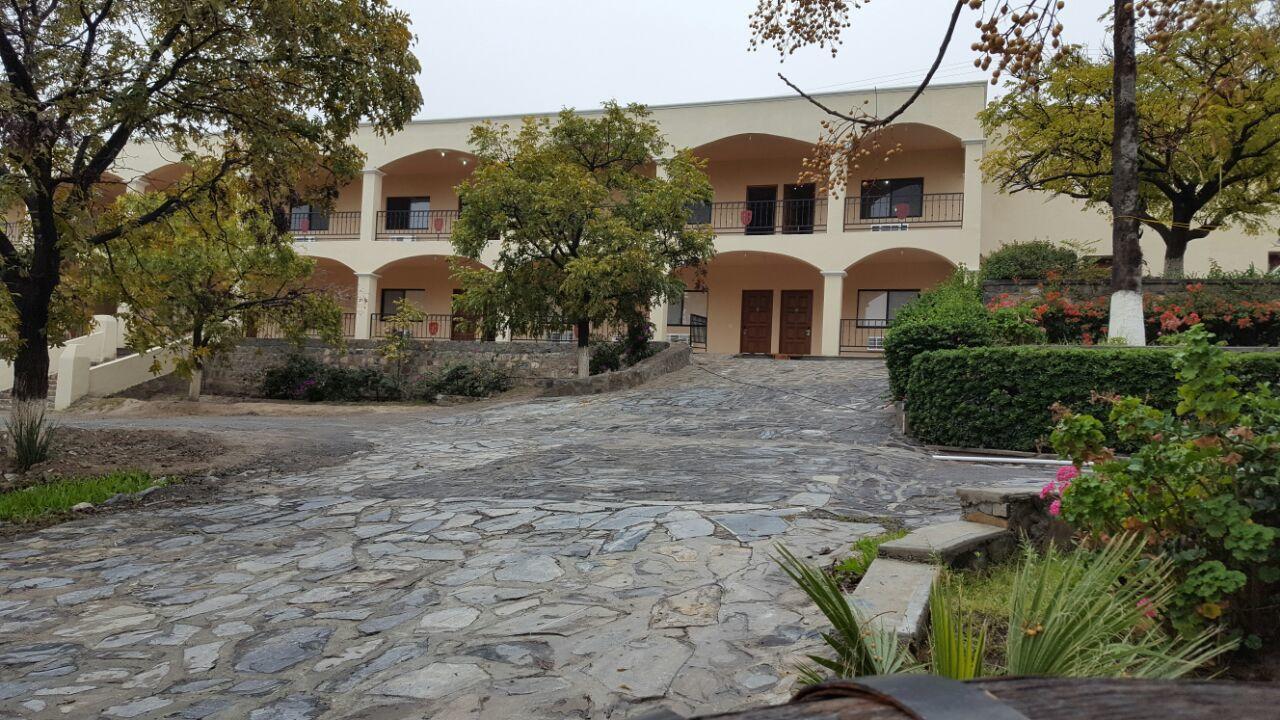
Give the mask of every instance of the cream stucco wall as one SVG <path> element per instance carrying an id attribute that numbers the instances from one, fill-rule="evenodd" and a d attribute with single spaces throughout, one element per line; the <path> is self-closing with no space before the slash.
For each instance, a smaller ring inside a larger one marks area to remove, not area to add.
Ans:
<path id="1" fill-rule="evenodd" d="M 1098 254 L 1108 253 L 1109 233 L 1105 217 L 1074 202 L 1031 195 L 1002 195 L 982 179 L 978 166 L 987 141 L 975 116 L 986 104 L 986 83 L 965 83 L 930 87 L 895 124 L 873 138 L 878 150 L 850 170 L 848 195 L 858 195 L 863 179 L 924 177 L 925 194 L 962 193 L 963 223 L 952 226 L 910 225 L 906 232 L 877 232 L 864 228 L 844 230 L 842 194 L 828 199 L 827 228 L 811 234 L 747 235 L 727 229 L 716 238 L 717 256 L 707 273 L 711 350 L 735 353 L 739 347 L 742 290 L 768 289 L 774 292 L 773 350 L 777 349 L 782 289 L 814 290 L 813 353 L 823 347 L 824 324 L 829 335 L 839 324 L 822 316 L 824 291 L 839 292 L 841 316 L 855 317 L 857 290 L 929 288 L 958 264 L 976 268 L 980 255 L 1014 239 L 1098 240 Z M 466 151 L 471 130 L 483 118 L 412 122 L 385 139 L 362 127 L 353 140 L 367 155 L 365 174 L 339 192 L 334 210 L 361 212 L 361 239 L 298 243 L 299 252 L 325 260 L 323 282 L 338 288 L 349 312 L 375 304 L 379 288 L 425 289 L 429 313 L 447 313 L 453 284 L 444 259 L 453 252 L 447 239 L 431 237 L 402 241 L 379 240 L 374 215 L 384 209 L 387 196 L 430 196 L 432 210 L 457 210 L 456 186 L 475 166 Z M 776 185 L 781 200 L 784 185 L 796 182 L 825 114 L 799 97 L 782 97 L 652 108 L 652 114 L 673 147 L 690 149 L 706 159 L 717 202 L 741 202 L 749 185 Z M 1188 254 L 1188 270 L 1204 272 L 1213 258 L 1226 268 L 1266 267 L 1268 251 L 1279 250 L 1273 234 L 1250 238 L 1233 229 L 1192 244 Z M 133 145 L 123 155 L 113 174 L 132 186 L 174 177 L 176 157 L 152 145 Z M 832 106 L 876 111 L 897 106 L 910 88 L 832 94 L 823 97 Z M 1157 236 L 1148 232 L 1143 244 L 1152 272 L 1160 270 L 1164 250 Z M 498 248 L 491 245 L 480 258 L 492 267 Z M 519 124 L 521 117 L 504 117 L 493 122 Z M 898 149 L 886 159 L 884 149 Z"/>
<path id="2" fill-rule="evenodd" d="M 1090 244 L 1097 255 L 1110 255 L 1111 233 L 1108 215 L 1086 207 L 1081 202 L 1034 192 L 1002 194 L 992 184 L 985 184 L 983 194 L 982 252 L 986 254 L 1009 242 L 1036 239 Z M 1212 261 L 1227 269 L 1245 269 L 1251 264 L 1266 271 L 1268 252 L 1280 251 L 1280 229 L 1250 236 L 1238 228 L 1227 227 L 1190 244 L 1186 254 L 1186 269 L 1189 273 L 1202 274 L 1208 271 Z M 1163 266 L 1164 245 L 1158 234 L 1147 229 L 1143 234 L 1142 246 L 1148 274 L 1160 274 Z"/>

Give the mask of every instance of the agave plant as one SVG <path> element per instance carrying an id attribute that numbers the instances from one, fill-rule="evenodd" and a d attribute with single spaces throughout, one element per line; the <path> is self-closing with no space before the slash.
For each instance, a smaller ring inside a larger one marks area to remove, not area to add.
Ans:
<path id="1" fill-rule="evenodd" d="M 1169 633 L 1159 621 L 1158 612 L 1172 596 L 1171 565 L 1165 558 L 1146 556 L 1139 536 L 1119 536 L 1097 552 L 1082 550 L 1064 552 L 1051 546 L 1044 554 L 1026 548 L 1010 593 L 1011 603 L 1005 667 L 984 667 L 989 632 L 959 612 L 959 589 L 946 579 L 936 582 L 930 601 L 931 627 L 927 662 L 918 662 L 889 628 L 879 629 L 849 605 L 835 581 L 781 547 L 778 562 L 832 624 L 832 630 L 821 635 L 835 657 L 808 656 L 814 664 L 799 669 L 803 682 L 817 682 L 825 679 L 819 667 L 840 678 L 901 672 L 927 672 L 959 680 L 995 675 L 1035 675 L 1039 676 L 1177 678 L 1203 666 L 1235 646 L 1208 632 L 1189 638 Z"/>

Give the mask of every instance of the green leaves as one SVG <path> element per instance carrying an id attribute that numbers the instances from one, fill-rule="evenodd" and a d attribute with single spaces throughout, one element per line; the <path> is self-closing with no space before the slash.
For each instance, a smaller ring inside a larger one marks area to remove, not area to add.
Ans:
<path id="1" fill-rule="evenodd" d="M 1097 429 L 1100 421 L 1088 416 L 1067 414 L 1054 433 L 1054 447 L 1079 463 L 1094 457 L 1102 460 L 1073 483 L 1062 499 L 1065 517 L 1076 527 L 1097 537 L 1128 530 L 1143 530 L 1149 546 L 1166 554 L 1179 589 L 1170 602 L 1174 623 L 1185 631 L 1222 624 L 1249 632 L 1266 630 L 1255 626 L 1259 609 L 1278 601 L 1275 566 L 1280 560 L 1280 510 L 1277 506 L 1276 480 L 1280 473 L 1280 422 L 1274 397 L 1267 386 L 1248 392 L 1240 392 L 1247 384 L 1230 371 L 1242 366 L 1213 343 L 1209 334 L 1198 325 L 1182 335 L 1174 361 L 1180 383 L 1176 410 L 1172 413 L 1147 406 L 1133 397 L 1115 400 L 1108 420 L 1118 438 L 1139 441 L 1130 458 L 1116 458 L 1092 434 L 1087 442 L 1079 440 L 1086 427 Z"/>
<path id="2" fill-rule="evenodd" d="M 484 124 L 474 129 L 470 143 L 481 160 L 474 174 L 458 188 L 463 210 L 451 238 L 458 255 L 475 260 L 495 238 L 500 242 L 499 258 L 492 270 L 467 269 L 457 274 L 464 291 L 454 309 L 480 319 L 491 332 L 506 326 L 519 333 L 538 334 L 578 323 L 639 325 L 647 322 L 647 306 L 658 299 L 677 297 L 685 288 L 674 273 L 683 267 L 703 265 L 713 254 L 712 236 L 708 228 L 687 226 L 687 206 L 711 198 L 711 187 L 699 162 L 683 151 L 662 160 L 671 151 L 643 106 L 608 103 L 600 116 L 580 116 L 566 109 L 554 121 L 528 118 L 519 126 Z"/>
<path id="3" fill-rule="evenodd" d="M 341 344 L 341 311 L 330 295 L 306 287 L 314 262 L 295 253 L 288 236 L 279 235 L 271 219 L 251 193 L 246 180 L 235 176 L 222 179 L 182 212 L 145 224 L 86 256 L 86 276 L 93 279 L 95 292 L 128 306 L 122 314 L 129 324 L 129 345 L 139 353 L 157 347 L 168 347 L 175 357 L 175 369 L 182 377 L 197 374 L 213 357 L 235 345 L 244 336 L 247 325 L 275 324 L 295 341 L 314 333 L 335 344 Z M 155 194 L 122 196 L 113 212 L 126 224 L 166 202 L 171 194 Z M 197 162 L 194 171 L 197 178 L 216 171 L 212 162 Z"/>

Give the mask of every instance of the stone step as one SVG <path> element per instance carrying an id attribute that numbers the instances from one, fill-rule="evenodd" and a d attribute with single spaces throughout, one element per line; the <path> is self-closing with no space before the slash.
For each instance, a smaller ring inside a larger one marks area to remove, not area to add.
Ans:
<path id="1" fill-rule="evenodd" d="M 879 548 L 879 557 L 921 563 L 940 561 L 953 566 L 968 566 L 981 554 L 1001 556 L 1011 550 L 1016 545 L 1013 535 L 1006 529 L 988 524 L 962 521 L 954 521 L 919 528 L 902 538 L 881 544 Z"/>
<path id="2" fill-rule="evenodd" d="M 879 629 L 891 628 L 903 642 L 910 642 L 920 639 L 926 624 L 931 588 L 941 568 L 936 565 L 882 558 L 874 560 L 854 591 L 846 596 L 846 601 L 873 627 Z"/>

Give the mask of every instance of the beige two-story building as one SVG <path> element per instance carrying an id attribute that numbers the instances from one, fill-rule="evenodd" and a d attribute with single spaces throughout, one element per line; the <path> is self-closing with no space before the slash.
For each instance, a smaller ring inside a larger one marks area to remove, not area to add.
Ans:
<path id="1" fill-rule="evenodd" d="M 693 211 L 693 220 L 713 227 L 717 254 L 696 284 L 692 273 L 683 301 L 652 310 L 659 338 L 685 339 L 711 352 L 835 356 L 877 349 L 898 307 L 963 265 L 975 269 L 981 255 L 1009 241 L 1037 239 L 1096 241 L 1098 254 L 1108 253 L 1110 232 L 1107 218 L 1077 203 L 1040 194 L 1003 195 L 983 180 L 979 167 L 988 141 L 976 116 L 986 103 L 985 82 L 933 86 L 893 126 L 881 131 L 881 145 L 901 148 L 889 158 L 872 158 L 849 170 L 848 190 L 825 195 L 798 180 L 824 114 L 797 96 L 653 107 L 652 111 L 670 143 L 706 159 L 715 201 Z M 459 289 L 449 272 L 450 232 L 460 210 L 455 187 L 473 170 L 477 159 L 468 152 L 468 134 L 478 121 L 519 122 L 514 117 L 416 121 L 387 139 L 362 128 L 355 142 L 368 156 L 361 178 L 342 189 L 331 211 L 294 207 L 292 222 L 298 249 L 318 260 L 317 282 L 336 289 L 346 304 L 346 332 L 354 338 L 377 336 L 397 300 L 406 299 L 430 315 L 418 333 L 425 338 L 468 338 L 452 317 L 452 297 Z M 1280 262 L 1275 233 L 1257 237 L 1226 229 L 1190 246 L 1186 266 L 1191 272 L 1208 270 L 1211 260 L 1228 269 Z M 186 170 L 153 147 L 134 147 L 114 173 L 134 189 L 164 187 Z M 834 107 L 894 108 L 906 97 L 908 87 L 833 94 L 822 99 Z M 1147 232 L 1143 250 L 1158 273 L 1163 251 L 1159 238 Z M 496 243 L 479 260 L 490 266 L 497 257 Z"/>

